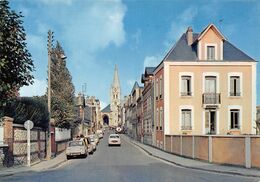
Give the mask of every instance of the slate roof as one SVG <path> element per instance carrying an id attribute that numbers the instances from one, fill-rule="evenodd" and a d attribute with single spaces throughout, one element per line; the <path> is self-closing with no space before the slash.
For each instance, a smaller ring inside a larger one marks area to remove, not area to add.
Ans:
<path id="1" fill-rule="evenodd" d="M 137 81 L 136 81 L 132 89 L 131 93 L 132 93 L 136 90 L 135 89 L 140 87 Z"/>
<path id="2" fill-rule="evenodd" d="M 145 75 L 152 75 L 155 68 L 156 67 L 145 67 Z"/>
<path id="3" fill-rule="evenodd" d="M 198 33 L 193 33 L 193 39 L 195 42 L 190 46 L 187 44 L 186 33 L 184 33 L 172 48 L 165 57 L 163 61 L 165 60 L 170 61 L 198 61 L 197 48 L 197 41 L 196 41 L 200 34 Z M 255 62 L 255 60 L 236 47 L 228 41 L 227 40 L 223 40 L 223 61 L 230 61 L 235 62 L 240 61 Z"/>
<path id="4" fill-rule="evenodd" d="M 109 105 L 105 107 L 105 108 L 101 110 L 101 112 L 106 113 L 111 112 L 110 105 L 109 103 Z"/>

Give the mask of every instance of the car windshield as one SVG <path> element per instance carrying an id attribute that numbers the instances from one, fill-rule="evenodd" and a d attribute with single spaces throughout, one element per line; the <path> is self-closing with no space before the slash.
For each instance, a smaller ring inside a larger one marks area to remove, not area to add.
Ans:
<path id="1" fill-rule="evenodd" d="M 78 146 L 83 146 L 84 145 L 82 141 L 74 141 L 69 143 L 69 147 Z"/>
<path id="2" fill-rule="evenodd" d="M 114 135 L 110 136 L 110 138 L 119 138 L 119 136 L 117 135 Z"/>

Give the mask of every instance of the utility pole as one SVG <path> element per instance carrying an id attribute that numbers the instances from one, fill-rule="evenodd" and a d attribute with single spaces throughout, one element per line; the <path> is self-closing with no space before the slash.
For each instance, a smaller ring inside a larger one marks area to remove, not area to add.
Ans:
<path id="1" fill-rule="evenodd" d="M 51 159 L 51 58 L 53 43 L 53 33 L 50 29 L 48 32 L 48 106 L 49 118 L 48 129 L 47 142 L 47 146 L 46 157 L 48 160 Z"/>

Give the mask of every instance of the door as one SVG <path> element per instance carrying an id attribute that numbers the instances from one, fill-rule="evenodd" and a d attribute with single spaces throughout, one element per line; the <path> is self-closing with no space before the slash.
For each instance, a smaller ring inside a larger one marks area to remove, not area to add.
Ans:
<path id="1" fill-rule="evenodd" d="M 206 134 L 216 134 L 216 111 L 214 110 L 206 110 L 205 113 L 205 128 Z"/>

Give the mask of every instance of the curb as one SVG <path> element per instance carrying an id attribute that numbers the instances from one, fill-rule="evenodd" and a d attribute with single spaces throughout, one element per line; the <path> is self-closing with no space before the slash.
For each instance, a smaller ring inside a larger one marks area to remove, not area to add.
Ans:
<path id="1" fill-rule="evenodd" d="M 237 175 L 245 177 L 255 177 L 259 178 L 260 176 L 260 175 L 246 174 L 236 172 L 222 171 L 215 170 L 202 168 L 196 167 L 187 166 L 179 163 L 174 162 L 153 154 L 141 146 L 135 141 L 134 142 L 132 138 L 131 140 L 128 136 L 126 136 L 129 140 L 129 142 L 141 149 L 149 155 L 159 159 L 173 164 L 177 166 L 189 169 L 192 169 L 202 171 L 212 172 L 220 174 Z"/>

